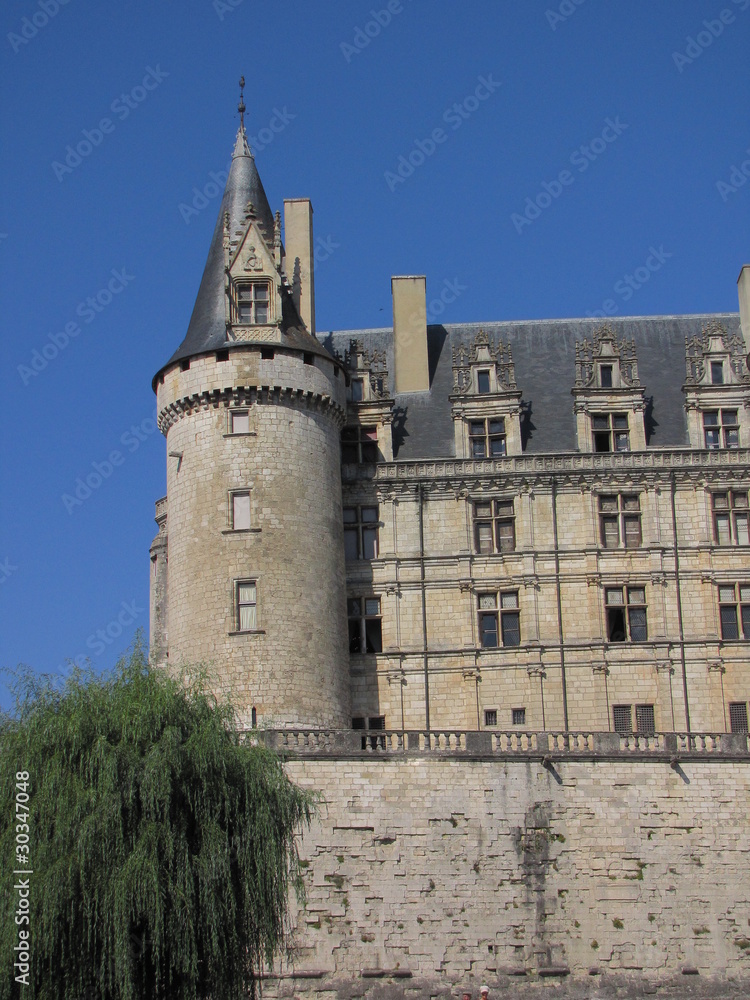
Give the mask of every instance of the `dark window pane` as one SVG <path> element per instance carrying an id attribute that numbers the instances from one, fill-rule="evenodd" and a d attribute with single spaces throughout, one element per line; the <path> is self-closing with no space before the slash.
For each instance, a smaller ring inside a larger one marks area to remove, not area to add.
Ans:
<path id="1" fill-rule="evenodd" d="M 485 710 L 485 726 L 492 727 L 497 726 L 497 710 Z"/>
<path id="2" fill-rule="evenodd" d="M 371 653 L 378 653 L 382 651 L 382 642 L 381 623 L 380 619 L 365 619 L 365 632 L 366 652 Z"/>
<path id="3" fill-rule="evenodd" d="M 472 439 L 472 458 L 485 458 L 485 442 L 483 438 Z"/>
<path id="4" fill-rule="evenodd" d="M 377 529 L 369 528 L 364 528 L 362 533 L 363 541 L 363 558 L 368 559 L 373 559 L 377 558 Z"/>
<path id="5" fill-rule="evenodd" d="M 624 642 L 626 638 L 624 610 L 617 608 L 607 608 L 607 637 L 609 642 Z"/>
<path id="6" fill-rule="evenodd" d="M 477 373 L 478 391 L 481 394 L 490 393 L 490 378 L 489 371 L 480 371 Z"/>
<path id="7" fill-rule="evenodd" d="M 630 638 L 632 642 L 643 642 L 647 640 L 646 610 L 643 608 L 629 608 Z"/>
<path id="8" fill-rule="evenodd" d="M 362 463 L 375 463 L 378 459 L 378 449 L 376 444 L 369 442 L 363 442 L 362 447 Z"/>
<path id="9" fill-rule="evenodd" d="M 354 379 L 351 384 L 351 397 L 353 402 L 358 402 L 363 400 L 364 394 L 363 381 L 360 379 Z"/>
<path id="10" fill-rule="evenodd" d="M 750 639 L 750 605 L 741 605 L 740 611 L 742 624 L 743 638 Z"/>
<path id="11" fill-rule="evenodd" d="M 525 725 L 526 721 L 526 715 L 525 708 L 518 708 L 516 709 L 512 709 L 512 724 L 515 726 L 520 726 Z"/>
<path id="12" fill-rule="evenodd" d="M 506 443 L 504 438 L 490 438 L 490 449 L 492 457 L 503 457 L 506 453 Z"/>
<path id="13" fill-rule="evenodd" d="M 600 453 L 610 452 L 610 433 L 596 432 L 594 435 L 594 451 Z"/>
<path id="14" fill-rule="evenodd" d="M 737 429 L 734 429 L 729 429 L 725 430 L 725 443 L 727 448 L 739 448 L 739 433 Z"/>
<path id="15" fill-rule="evenodd" d="M 626 516 L 624 519 L 625 537 L 625 547 L 630 548 L 639 547 L 641 544 L 641 529 L 639 517 L 630 517 Z"/>
<path id="16" fill-rule="evenodd" d="M 606 388 L 611 388 L 613 383 L 613 369 L 611 365 L 602 365 L 600 368 L 600 379 L 601 387 Z"/>
<path id="17" fill-rule="evenodd" d="M 514 521 L 499 521 L 497 526 L 498 544 L 498 549 L 503 552 L 513 551 L 515 547 L 514 525 Z"/>
<path id="18" fill-rule="evenodd" d="M 360 619 L 350 619 L 348 624 L 349 638 L 349 652 L 355 654 L 361 652 L 360 623 Z"/>
<path id="19" fill-rule="evenodd" d="M 352 529 L 347 529 L 344 531 L 345 549 L 345 556 L 346 560 L 356 560 L 358 557 L 358 532 L 356 528 Z"/>
<path id="20" fill-rule="evenodd" d="M 266 303 L 257 302 L 256 305 L 256 323 L 266 323 L 268 319 L 268 307 Z"/>
<path id="21" fill-rule="evenodd" d="M 608 430 L 610 425 L 608 415 L 594 415 L 592 418 L 592 425 L 595 430 Z"/>
<path id="22" fill-rule="evenodd" d="M 744 734 L 748 733 L 748 718 L 747 703 L 742 702 L 740 703 L 730 703 L 729 707 L 730 719 L 730 728 L 732 733 L 739 733 Z"/>
<path id="23" fill-rule="evenodd" d="M 346 464 L 353 464 L 358 462 L 358 449 L 356 445 L 346 444 L 342 444 L 342 462 Z"/>
<path id="24" fill-rule="evenodd" d="M 613 414 L 613 425 L 615 429 L 628 429 L 628 420 L 627 415 L 623 414 Z"/>
<path id="25" fill-rule="evenodd" d="M 636 728 L 639 733 L 655 733 L 655 722 L 654 709 L 653 705 L 636 705 Z"/>
<path id="26" fill-rule="evenodd" d="M 711 449 L 719 449 L 719 430 L 707 430 L 705 432 L 705 447 Z"/>
<path id="27" fill-rule="evenodd" d="M 481 644 L 483 648 L 496 648 L 498 645 L 497 614 L 484 613 L 479 615 L 480 625 Z"/>
<path id="28" fill-rule="evenodd" d="M 723 639 L 728 640 L 735 640 L 739 638 L 737 616 L 735 606 L 722 606 L 720 609 L 721 633 Z"/>
<path id="29" fill-rule="evenodd" d="M 487 554 L 493 552 L 492 543 L 492 525 L 488 522 L 481 522 L 476 525 L 476 543 L 477 551 L 481 554 Z"/>
<path id="30" fill-rule="evenodd" d="M 711 362 L 711 382 L 714 384 L 723 384 L 723 362 Z"/>
<path id="31" fill-rule="evenodd" d="M 618 519 L 615 517 L 604 517 L 602 520 L 602 542 L 605 548 L 617 548 L 619 545 L 619 540 Z"/>
<path id="32" fill-rule="evenodd" d="M 356 717 L 352 719 L 352 729 L 357 730 L 361 730 L 365 729 L 365 719 L 361 717 Z"/>
<path id="33" fill-rule="evenodd" d="M 515 647 L 520 645 L 520 622 L 519 613 L 515 612 L 507 612 L 502 614 L 502 629 L 503 645 L 507 647 Z"/>
<path id="34" fill-rule="evenodd" d="M 490 420 L 489 425 L 489 430 L 490 434 L 505 434 L 505 421 L 503 417 L 499 419 Z"/>
<path id="35" fill-rule="evenodd" d="M 613 706 L 613 719 L 615 731 L 619 733 L 628 734 L 632 732 L 632 721 L 631 706 L 616 706 Z"/>
<path id="36" fill-rule="evenodd" d="M 357 598 L 351 598 L 347 600 L 347 613 L 350 617 L 354 615 L 359 615 L 361 612 L 361 599 Z"/>
<path id="37" fill-rule="evenodd" d="M 625 452 L 629 451 L 629 437 L 627 433 L 617 432 L 615 435 L 615 450 L 619 452 Z"/>

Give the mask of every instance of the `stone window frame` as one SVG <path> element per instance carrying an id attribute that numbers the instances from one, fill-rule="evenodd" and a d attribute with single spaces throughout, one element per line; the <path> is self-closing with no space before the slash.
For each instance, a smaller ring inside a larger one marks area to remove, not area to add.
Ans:
<path id="1" fill-rule="evenodd" d="M 722 642 L 741 642 L 750 640 L 750 582 L 734 582 L 718 583 L 719 628 Z"/>
<path id="2" fill-rule="evenodd" d="M 347 614 L 349 649 L 350 655 L 375 655 L 383 652 L 382 629 L 382 607 L 380 595 L 370 594 L 361 594 L 353 596 L 347 596 Z"/>
<path id="3" fill-rule="evenodd" d="M 477 594 L 478 637 L 480 649 L 517 648 L 521 646 L 521 633 L 519 591 L 515 589 L 483 591 Z M 490 640 L 494 635 L 495 641 Z"/>
<path id="4" fill-rule="evenodd" d="M 238 577 L 233 582 L 233 591 L 232 596 L 234 628 L 230 635 L 242 635 L 263 634 L 264 630 L 261 628 L 259 590 L 259 579 L 257 575 Z M 254 624 L 250 627 L 242 628 L 242 607 L 254 607 Z M 254 601 L 241 601 L 241 587 L 250 585 L 254 586 Z"/>
<path id="5" fill-rule="evenodd" d="M 257 436 L 257 434 L 252 428 L 251 418 L 252 410 L 252 406 L 241 406 L 237 407 L 229 407 L 227 410 L 227 427 L 224 437 L 230 437 Z M 235 418 L 239 418 L 243 416 L 247 416 L 247 430 L 243 430 L 235 429 Z"/>
<path id="6" fill-rule="evenodd" d="M 628 412 L 616 410 L 609 411 L 590 412 L 592 449 L 595 454 L 612 454 L 630 452 L 630 425 Z M 603 443 L 606 433 L 609 447 L 605 448 L 596 447 L 598 443 Z M 625 447 L 618 447 L 618 438 L 624 439 Z M 625 420 L 624 429 L 622 425 L 616 425 L 615 420 Z M 597 428 L 596 422 L 606 420 L 606 427 L 600 424 Z"/>
<path id="7" fill-rule="evenodd" d="M 511 724 L 514 726 L 526 726 L 526 707 L 511 708 Z"/>
<path id="8" fill-rule="evenodd" d="M 629 735 L 635 733 L 645 735 L 652 735 L 656 732 L 655 721 L 655 704 L 642 703 L 633 705 L 629 704 L 618 704 L 612 706 L 612 720 L 613 730 L 622 735 Z M 635 730 L 633 726 L 633 716 L 635 716 Z"/>
<path id="9" fill-rule="evenodd" d="M 607 550 L 635 549 L 643 547 L 642 512 L 640 500 L 640 493 L 624 491 L 616 493 L 602 493 L 597 495 L 597 511 L 599 526 L 599 540 L 601 547 Z M 617 540 L 615 544 L 608 544 L 612 533 L 607 531 L 607 525 L 614 522 L 617 532 Z M 628 530 L 633 523 L 637 523 L 637 542 L 633 542 L 634 534 L 633 530 Z M 604 508 L 607 503 L 611 505 L 609 510 Z M 628 507 L 628 503 L 636 505 Z"/>
<path id="10" fill-rule="evenodd" d="M 469 457 L 473 459 L 498 458 L 503 458 L 507 456 L 507 436 L 506 419 L 504 415 L 471 418 L 467 419 L 469 440 Z M 481 442 L 482 455 L 476 452 L 476 446 Z"/>
<path id="11" fill-rule="evenodd" d="M 619 643 L 638 644 L 648 641 L 648 619 L 646 589 L 645 584 L 614 584 L 604 586 L 604 605 L 607 643 Z M 615 600 L 614 595 L 619 592 L 620 600 Z"/>
<path id="12" fill-rule="evenodd" d="M 266 326 L 273 322 L 272 317 L 272 295 L 271 282 L 270 278 L 252 279 L 242 279 L 234 281 L 234 308 L 233 325 L 242 326 Z M 264 318 L 258 318 L 258 307 L 265 305 L 265 314 Z M 265 300 L 255 294 L 260 289 L 266 290 Z M 242 315 L 243 307 L 249 305 L 249 317 Z M 242 299 L 249 291 L 251 292 L 250 299 Z"/>
<path id="13" fill-rule="evenodd" d="M 472 533 L 475 553 L 482 555 L 505 554 L 516 551 L 517 540 L 515 523 L 516 517 L 514 497 L 493 497 L 489 498 L 474 498 L 471 502 L 472 522 L 473 528 Z M 490 548 L 482 547 L 487 543 L 480 540 L 480 529 L 489 525 L 491 535 Z M 479 507 L 489 507 L 489 513 L 479 513 Z M 502 529 L 510 527 L 510 535 L 501 533 Z M 506 509 L 500 509 L 504 505 Z M 509 544 L 505 544 L 509 538 Z"/>
<path id="14" fill-rule="evenodd" d="M 701 411 L 704 440 L 704 447 L 709 450 L 735 450 L 740 448 L 740 433 L 739 412 L 738 408 L 718 407 L 714 409 L 705 409 Z M 715 421 L 707 422 L 707 417 L 716 417 Z M 709 435 L 712 435 L 712 443 L 709 443 Z"/>
<path id="15" fill-rule="evenodd" d="M 357 504 L 345 505 L 343 509 L 344 529 L 344 548 L 346 561 L 367 560 L 377 559 L 379 555 L 379 529 L 381 525 L 379 518 L 379 505 L 375 504 Z M 369 542 L 372 534 L 372 554 L 369 554 Z M 347 520 L 347 512 L 353 512 L 354 517 Z M 365 516 L 365 512 L 373 512 L 375 516 L 369 517 Z M 350 549 L 355 554 L 348 554 Z M 353 536 L 354 542 L 353 547 L 351 540 Z"/>
<path id="16" fill-rule="evenodd" d="M 484 709 L 484 725 L 488 728 L 496 728 L 498 724 L 498 714 L 497 709 Z"/>
<path id="17" fill-rule="evenodd" d="M 376 464 L 380 458 L 380 454 L 378 442 L 378 430 L 377 425 L 353 424 L 347 424 L 341 431 L 342 464 Z"/>
<path id="18" fill-rule="evenodd" d="M 253 510 L 252 487 L 243 487 L 227 491 L 227 527 L 221 534 L 231 535 L 253 533 L 260 533 L 261 528 L 253 523 Z M 247 527 L 235 527 L 236 517 L 235 498 L 246 495 L 249 497 L 248 505 L 249 523 Z"/>
<path id="19" fill-rule="evenodd" d="M 729 702 L 730 733 L 747 734 L 750 730 L 748 723 L 748 703 L 745 701 L 741 702 Z"/>
<path id="20" fill-rule="evenodd" d="M 711 513 L 714 544 L 722 546 L 736 546 L 750 544 L 750 523 L 749 490 L 728 489 L 711 492 Z M 723 504 L 719 503 L 720 498 L 726 498 Z M 744 502 L 736 502 L 740 498 L 744 498 Z M 744 530 L 741 526 L 744 519 Z"/>

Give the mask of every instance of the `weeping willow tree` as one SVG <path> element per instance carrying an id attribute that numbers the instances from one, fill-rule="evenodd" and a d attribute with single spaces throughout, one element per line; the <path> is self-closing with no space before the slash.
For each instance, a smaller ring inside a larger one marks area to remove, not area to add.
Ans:
<path id="1" fill-rule="evenodd" d="M 236 998 L 255 993 L 256 978 L 286 941 L 289 889 L 299 884 L 295 834 L 311 815 L 310 798 L 287 779 L 277 758 L 263 746 L 250 746 L 239 737 L 230 705 L 217 703 L 199 676 L 188 683 L 149 668 L 140 646 L 104 679 L 78 671 L 61 691 L 27 672 L 16 681 L 16 712 L 0 719 L 0 858 L 0 999 L 30 995 L 42 1000 L 134 1000 L 142 998 Z M 17 916 L 23 855 L 16 819 L 17 773 L 28 772 L 28 824 L 30 905 L 29 918 L 29 988 L 16 981 L 19 935 Z"/>

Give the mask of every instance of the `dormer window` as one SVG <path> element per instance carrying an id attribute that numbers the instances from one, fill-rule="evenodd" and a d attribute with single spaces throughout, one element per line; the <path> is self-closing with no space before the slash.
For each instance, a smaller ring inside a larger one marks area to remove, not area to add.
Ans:
<path id="1" fill-rule="evenodd" d="M 722 361 L 712 361 L 710 366 L 711 376 L 711 384 L 716 385 L 724 385 L 724 366 Z"/>
<path id="2" fill-rule="evenodd" d="M 237 322 L 242 325 L 267 324 L 269 315 L 269 286 L 267 282 L 254 282 L 240 284 L 237 289 Z"/>
<path id="3" fill-rule="evenodd" d="M 471 449 L 471 456 L 475 458 L 502 457 L 506 455 L 506 431 L 504 418 L 470 421 L 469 430 Z"/>
<path id="4" fill-rule="evenodd" d="M 477 390 L 479 394 L 486 394 L 490 393 L 490 374 L 489 370 L 479 370 L 477 373 Z"/>
<path id="5" fill-rule="evenodd" d="M 363 379 L 352 379 L 351 384 L 351 402 L 361 402 L 364 398 L 364 383 Z"/>
<path id="6" fill-rule="evenodd" d="M 739 433 L 738 410 L 722 409 L 723 410 L 704 411 L 703 416 L 705 447 L 709 449 L 718 449 L 723 448 L 730 449 L 739 448 Z"/>
<path id="7" fill-rule="evenodd" d="M 601 365 L 599 370 L 600 380 L 600 386 L 603 388 L 613 388 L 613 366 L 609 364 Z"/>
<path id="8" fill-rule="evenodd" d="M 628 420 L 627 414 L 621 413 L 612 414 L 592 414 L 592 426 L 594 451 L 600 453 L 615 452 L 626 452 L 630 450 Z"/>

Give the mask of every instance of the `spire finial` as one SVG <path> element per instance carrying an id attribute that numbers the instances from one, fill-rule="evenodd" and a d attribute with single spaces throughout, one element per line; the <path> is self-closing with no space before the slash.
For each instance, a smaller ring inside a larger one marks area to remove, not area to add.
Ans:
<path id="1" fill-rule="evenodd" d="M 245 80 L 244 76 L 241 76 L 239 81 L 240 91 L 240 97 L 238 105 L 238 109 L 240 116 L 240 128 L 244 133 L 244 113 L 246 109 L 244 101 L 244 93 Z"/>

